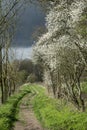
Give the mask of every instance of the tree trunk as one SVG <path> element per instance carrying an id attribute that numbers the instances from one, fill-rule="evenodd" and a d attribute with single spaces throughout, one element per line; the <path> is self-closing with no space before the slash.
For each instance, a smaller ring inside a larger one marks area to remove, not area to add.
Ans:
<path id="1" fill-rule="evenodd" d="M 0 48 L 0 81 L 1 93 L 1 101 L 3 104 L 5 99 L 4 94 L 4 87 L 3 82 L 2 78 L 3 80 L 2 75 L 2 48 Z"/>
<path id="2" fill-rule="evenodd" d="M 82 95 L 80 84 L 80 79 L 78 79 L 78 83 L 76 84 L 78 84 L 79 94 L 79 98 L 81 107 L 81 111 L 83 111 L 84 113 L 85 109 L 85 103 L 83 98 Z"/>

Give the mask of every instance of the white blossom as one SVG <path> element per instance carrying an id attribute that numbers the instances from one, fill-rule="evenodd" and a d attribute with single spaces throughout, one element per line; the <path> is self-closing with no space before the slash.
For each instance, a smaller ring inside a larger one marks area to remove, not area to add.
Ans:
<path id="1" fill-rule="evenodd" d="M 51 8 L 50 9 L 49 13 L 46 16 L 46 26 L 48 30 L 48 32 L 47 33 L 42 35 L 42 37 L 40 37 L 34 48 L 34 57 L 36 61 L 40 60 L 41 58 L 41 61 L 45 68 L 45 80 L 47 79 L 51 85 L 52 83 L 49 78 L 49 71 L 52 72 L 53 72 L 54 77 L 58 72 L 61 67 L 63 71 L 63 73 L 62 73 L 60 69 L 60 72 L 63 74 L 67 72 L 73 70 L 74 73 L 74 64 L 77 65 L 78 63 L 78 58 L 82 63 L 82 59 L 79 52 L 77 46 L 76 48 L 75 42 L 80 42 L 78 43 L 82 46 L 84 41 L 83 40 L 83 39 L 79 40 L 78 40 L 75 38 L 79 35 L 75 33 L 75 29 L 78 22 L 79 22 L 84 10 L 85 9 L 87 5 L 87 1 L 85 0 L 69 1 L 72 3 L 68 4 L 67 1 L 68 0 L 60 0 L 60 3 L 57 4 Z M 68 61 L 67 65 L 64 64 Z M 80 36 L 79 36 L 79 39 L 82 37 Z M 68 52 L 69 50 L 69 54 L 68 56 Z M 67 68 L 67 71 L 66 70 Z"/>

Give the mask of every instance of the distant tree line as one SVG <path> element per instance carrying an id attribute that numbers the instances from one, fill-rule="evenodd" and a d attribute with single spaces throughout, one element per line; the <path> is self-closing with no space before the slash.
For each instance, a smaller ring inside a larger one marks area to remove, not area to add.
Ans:
<path id="1" fill-rule="evenodd" d="M 14 60 L 13 63 L 15 66 L 17 70 L 17 72 L 19 76 L 17 77 L 19 77 L 19 81 L 17 81 L 18 86 L 24 83 L 28 82 L 29 83 L 38 82 L 42 82 L 43 80 L 43 66 L 40 64 L 35 64 L 31 61 L 33 60 L 27 59 L 23 59 L 25 60 Z"/>

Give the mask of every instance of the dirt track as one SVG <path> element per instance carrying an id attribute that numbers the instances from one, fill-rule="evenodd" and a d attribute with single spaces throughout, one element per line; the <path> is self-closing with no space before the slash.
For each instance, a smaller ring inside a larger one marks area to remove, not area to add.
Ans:
<path id="1" fill-rule="evenodd" d="M 44 130 L 36 118 L 33 111 L 32 110 L 32 106 L 30 103 L 28 106 L 27 101 L 29 100 L 27 95 L 25 98 L 24 97 L 20 106 L 19 119 L 15 124 L 14 129 L 15 130 Z"/>

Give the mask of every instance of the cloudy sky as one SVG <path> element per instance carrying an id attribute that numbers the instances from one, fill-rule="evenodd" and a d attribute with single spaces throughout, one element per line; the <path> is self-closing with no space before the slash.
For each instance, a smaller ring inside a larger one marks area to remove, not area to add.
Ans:
<path id="1" fill-rule="evenodd" d="M 30 4 L 29 6 L 28 4 L 20 16 L 18 25 L 17 26 L 17 30 L 14 37 L 13 43 L 11 48 L 16 52 L 16 56 L 18 59 L 22 57 L 22 59 L 27 58 L 31 58 L 32 52 L 32 46 L 33 42 L 32 37 L 32 33 L 36 30 L 34 29 L 40 26 L 45 26 L 45 14 L 42 10 L 40 6 L 36 5 L 38 4 L 32 5 Z"/>

